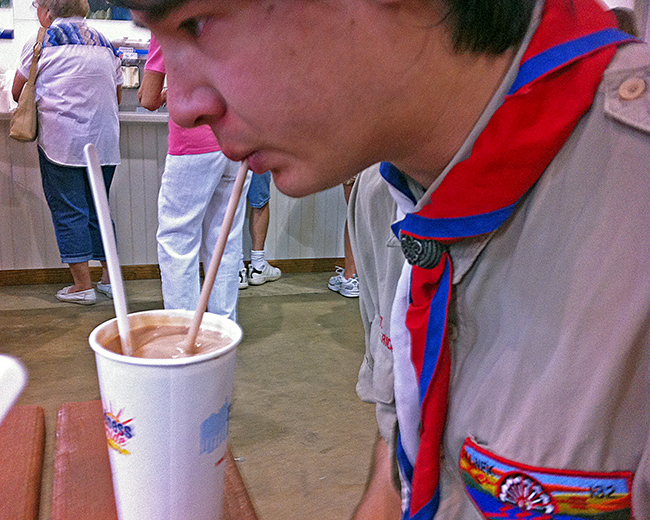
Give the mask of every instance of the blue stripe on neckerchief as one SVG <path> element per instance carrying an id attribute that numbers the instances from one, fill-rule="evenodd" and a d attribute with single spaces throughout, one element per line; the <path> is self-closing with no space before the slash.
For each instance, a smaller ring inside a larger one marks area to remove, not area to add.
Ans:
<path id="1" fill-rule="evenodd" d="M 380 165 L 380 173 L 385 180 L 415 204 L 417 203 L 417 199 L 411 191 L 408 185 L 408 183 L 403 173 L 397 168 L 389 162 L 382 162 Z"/>
<path id="2" fill-rule="evenodd" d="M 564 43 L 551 48 L 526 61 L 520 67 L 517 77 L 510 88 L 508 94 L 513 94 L 536 79 L 577 59 L 610 44 L 636 40 L 636 38 L 618 29 L 608 28 Z"/>

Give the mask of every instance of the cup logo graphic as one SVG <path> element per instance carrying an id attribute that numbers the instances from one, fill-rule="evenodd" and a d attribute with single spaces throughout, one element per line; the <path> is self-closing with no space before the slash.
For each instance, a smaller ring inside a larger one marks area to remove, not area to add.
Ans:
<path id="1" fill-rule="evenodd" d="M 221 408 L 218 413 L 211 414 L 201 425 L 200 430 L 201 443 L 200 453 L 211 453 L 223 443 L 227 437 L 230 408 L 230 403 L 225 403 Z"/>
<path id="2" fill-rule="evenodd" d="M 130 453 L 127 448 L 128 441 L 133 438 L 134 434 L 132 422 L 134 418 L 126 419 L 120 419 L 123 414 L 123 409 L 116 414 L 109 410 L 104 410 L 105 429 L 108 446 L 119 453 L 125 455 L 129 455 Z"/>

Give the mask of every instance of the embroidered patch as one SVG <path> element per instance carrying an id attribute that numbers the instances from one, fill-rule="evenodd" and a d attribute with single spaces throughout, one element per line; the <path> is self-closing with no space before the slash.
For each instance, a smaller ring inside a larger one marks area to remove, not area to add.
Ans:
<path id="1" fill-rule="evenodd" d="M 462 448 L 459 467 L 466 491 L 486 520 L 508 519 L 571 520 L 631 520 L 631 489 L 633 473 L 629 472 L 583 472 L 531 467 L 494 455 L 467 438 Z"/>

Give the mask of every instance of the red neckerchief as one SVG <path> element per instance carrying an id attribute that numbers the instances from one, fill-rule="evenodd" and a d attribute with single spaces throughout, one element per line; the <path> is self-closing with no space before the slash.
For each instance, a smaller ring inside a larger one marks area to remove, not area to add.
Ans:
<path id="1" fill-rule="evenodd" d="M 414 467 L 408 460 L 398 438 L 398 459 L 403 475 L 411 484 L 410 501 L 404 519 L 432 519 L 439 504 L 440 450 L 446 412 L 451 363 L 446 326 L 452 283 L 452 263 L 446 245 L 474 236 L 494 231 L 509 218 L 518 202 L 536 182 L 571 134 L 580 119 L 590 107 L 604 72 L 616 51 L 616 45 L 633 38 L 617 30 L 614 17 L 593 0 L 546 0 L 541 22 L 522 59 L 518 76 L 500 108 L 496 111 L 475 143 L 470 157 L 454 166 L 431 196 L 431 202 L 419 211 L 408 215 L 393 227 L 399 234 L 407 259 L 412 264 L 411 301 L 406 317 L 406 324 L 411 336 L 411 357 L 418 380 L 421 412 L 419 449 Z"/>

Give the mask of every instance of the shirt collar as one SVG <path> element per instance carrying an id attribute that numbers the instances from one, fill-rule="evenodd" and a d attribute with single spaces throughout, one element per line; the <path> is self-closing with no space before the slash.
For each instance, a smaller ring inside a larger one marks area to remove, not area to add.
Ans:
<path id="1" fill-rule="evenodd" d="M 86 20 L 84 17 L 69 17 L 65 18 L 57 18 L 53 21 L 51 25 L 59 25 L 65 23 L 80 23 L 85 24 Z"/>
<path id="2" fill-rule="evenodd" d="M 503 102 L 508 91 L 518 74 L 520 63 L 529 43 L 541 20 L 544 1 L 538 0 L 534 10 L 530 25 L 501 84 L 465 141 L 453 158 L 440 175 L 425 191 L 424 188 L 414 189 L 411 185 L 416 182 L 407 177 L 407 181 L 411 186 L 411 190 L 418 200 L 412 207 L 411 211 L 418 211 L 431 201 L 431 195 L 438 187 L 450 170 L 458 163 L 468 158 L 475 142 L 493 115 Z M 491 234 L 465 239 L 450 246 L 450 252 L 454 265 L 453 284 L 459 283 L 472 266 L 493 235 Z M 398 201 L 398 192 L 389 183 L 389 189 L 398 203 L 403 213 L 407 213 L 403 199 Z M 398 221 L 404 216 L 398 214 Z M 424 191 L 423 196 L 419 196 Z"/>

